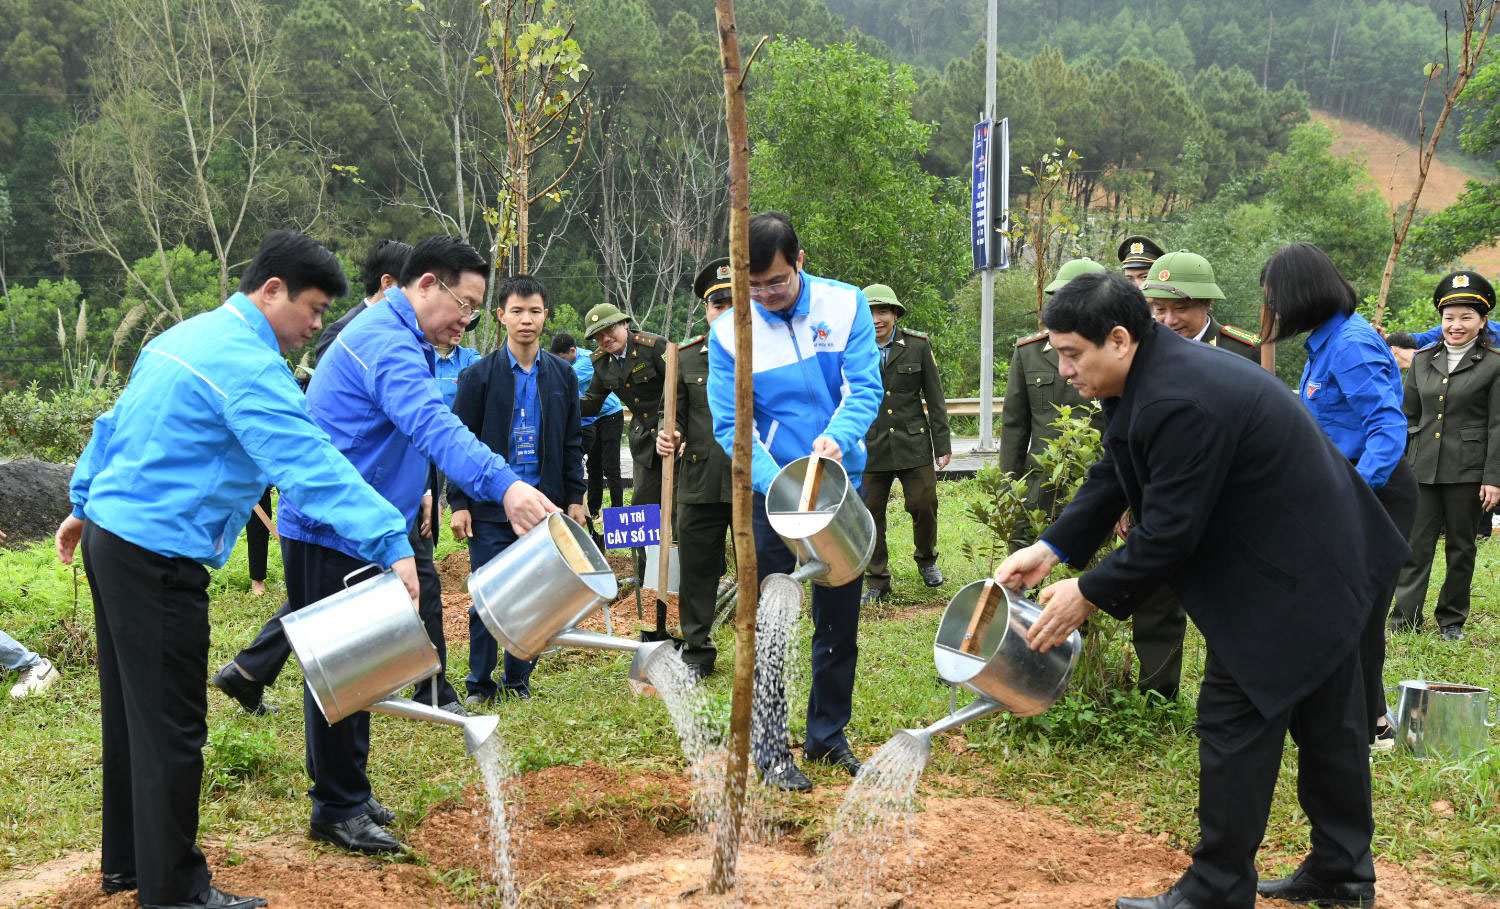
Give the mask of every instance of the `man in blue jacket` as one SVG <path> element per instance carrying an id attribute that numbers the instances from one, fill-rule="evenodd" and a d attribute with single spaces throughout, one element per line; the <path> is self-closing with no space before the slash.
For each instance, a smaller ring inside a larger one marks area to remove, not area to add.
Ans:
<path id="1" fill-rule="evenodd" d="M 416 517 L 426 484 L 429 461 L 477 500 L 501 503 L 519 533 L 528 529 L 557 507 L 536 488 L 522 481 L 504 459 L 484 446 L 443 403 L 434 376 L 434 345 L 456 343 L 483 301 L 488 272 L 487 262 L 471 247 L 454 237 L 438 236 L 416 245 L 402 267 L 401 282 L 338 335 L 317 367 L 307 395 L 309 412 L 361 474 L 410 521 Z M 305 686 L 304 723 L 313 808 L 310 835 L 350 850 L 371 853 L 397 851 L 401 843 L 380 827 L 395 817 L 373 798 L 365 771 L 369 744 L 369 715 L 363 711 L 330 726 Z M 304 499 L 292 495 L 282 510 L 283 557 L 290 608 L 294 611 L 340 590 L 345 576 L 365 564 L 347 534 L 304 509 Z"/>
<path id="2" fill-rule="evenodd" d="M 759 577 L 795 570 L 795 556 L 769 525 L 764 497 L 779 468 L 812 452 L 841 462 L 857 492 L 866 458 L 864 439 L 883 395 L 878 348 L 867 299 L 857 287 L 802 272 L 803 254 L 795 230 L 783 214 L 768 211 L 752 218 L 749 225 L 750 292 L 753 303 L 754 441 L 752 464 L 754 531 Z M 841 766 L 853 776 L 861 767 L 843 734 L 851 713 L 857 654 L 857 633 L 862 577 L 838 587 L 813 586 L 812 678 L 807 711 L 805 759 Z M 732 456 L 734 426 L 735 319 L 718 319 L 710 328 L 709 396 L 717 441 Z M 808 790 L 812 784 L 794 763 L 785 741 L 785 692 L 778 702 L 758 711 L 753 743 L 757 766 L 766 783 L 788 790 Z"/>
<path id="3" fill-rule="evenodd" d="M 562 359 L 541 349 L 540 337 L 548 312 L 546 289 L 539 280 L 525 274 L 507 278 L 498 289 L 499 320 L 506 330 L 506 344 L 463 371 L 453 409 L 458 417 L 490 449 L 504 456 L 522 480 L 535 486 L 554 501 L 566 503 L 569 518 L 587 527 L 579 394 L 573 369 Z M 471 570 L 476 570 L 502 552 L 520 536 L 505 512 L 494 504 L 474 499 L 458 486 L 449 485 L 448 494 L 452 509 L 451 527 L 456 537 L 470 539 Z M 498 654 L 497 643 L 472 606 L 469 611 L 470 671 L 465 681 L 468 705 L 479 706 L 494 699 L 499 692 L 492 677 Z M 521 660 L 505 653 L 501 684 L 506 692 L 521 698 L 530 697 L 529 678 L 536 661 Z"/>
<path id="4" fill-rule="evenodd" d="M 92 438 L 75 468 L 70 493 L 74 511 L 58 528 L 56 545 L 63 563 L 70 563 L 80 540 L 95 608 L 103 733 L 102 885 L 107 894 L 137 889 L 142 906 L 236 909 L 267 905 L 263 899 L 229 895 L 216 889 L 196 840 L 206 709 L 209 567 L 222 567 L 263 488 L 272 483 L 347 542 L 359 558 L 396 571 L 415 600 L 418 586 L 403 515 L 365 482 L 313 421 L 281 353 L 304 346 L 321 327 L 321 315 L 333 297 L 346 293 L 347 283 L 333 255 L 308 238 L 287 230 L 268 235 L 240 281 L 240 290 L 220 307 L 164 331 L 145 346 L 115 407 L 96 420 Z"/>

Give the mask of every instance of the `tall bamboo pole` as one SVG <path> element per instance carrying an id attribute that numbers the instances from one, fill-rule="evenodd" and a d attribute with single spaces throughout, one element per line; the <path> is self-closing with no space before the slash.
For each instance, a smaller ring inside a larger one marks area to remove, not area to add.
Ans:
<path id="1" fill-rule="evenodd" d="M 733 0 L 714 0 L 723 68 L 730 164 L 730 226 L 729 235 L 735 339 L 735 428 L 732 469 L 732 523 L 738 582 L 735 670 L 725 791 L 727 805 L 716 833 L 709 889 L 711 894 L 725 894 L 734 884 L 747 779 L 758 597 L 758 582 L 752 524 L 751 462 L 752 458 L 753 400 L 751 333 L 752 329 L 748 264 L 748 131 L 742 68 Z"/>

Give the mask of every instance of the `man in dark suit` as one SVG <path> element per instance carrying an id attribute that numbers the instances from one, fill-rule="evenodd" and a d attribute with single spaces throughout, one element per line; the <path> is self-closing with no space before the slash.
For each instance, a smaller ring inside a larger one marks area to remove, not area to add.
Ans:
<path id="1" fill-rule="evenodd" d="M 1162 582 L 1172 588 L 1204 635 L 1209 652 L 1198 708 L 1200 751 L 1200 841 L 1191 866 L 1174 888 L 1155 897 L 1118 899 L 1118 909 L 1250 909 L 1258 895 L 1339 906 L 1371 906 L 1374 900 L 1368 728 L 1356 645 L 1373 603 L 1407 555 L 1407 545 L 1363 480 L 1286 388 L 1249 360 L 1227 357 L 1153 322 L 1141 292 L 1118 274 L 1085 274 L 1057 292 L 1043 313 L 1064 376 L 1086 397 L 1100 398 L 1110 419 L 1103 454 L 1073 501 L 1039 541 L 1009 557 L 996 571 L 996 581 L 1016 589 L 1041 583 L 1061 560 L 1085 568 L 1127 507 L 1139 519 L 1124 544 L 1080 576 L 1052 584 L 1039 595 L 1046 608 L 1030 633 L 1034 649 L 1053 647 L 1099 608 L 1123 620 Z M 1291 879 L 1257 884 L 1253 861 L 1266 825 L 1286 732 L 1298 743 L 1299 800 L 1312 825 L 1312 851 Z"/>
<path id="2" fill-rule="evenodd" d="M 575 372 L 565 360 L 540 348 L 540 337 L 548 312 L 546 287 L 528 274 L 506 278 L 497 291 L 498 318 L 506 330 L 505 344 L 467 368 L 460 376 L 453 411 L 480 441 L 505 459 L 521 480 L 533 485 L 554 501 L 565 504 L 569 518 L 587 527 L 580 404 Z M 502 504 L 477 499 L 458 484 L 450 482 L 446 491 L 452 507 L 451 527 L 455 537 L 470 539 L 471 570 L 477 569 L 504 551 L 519 538 Z M 472 606 L 469 611 L 470 654 L 465 703 L 478 708 L 494 700 L 500 691 L 492 677 L 498 658 L 498 645 Z M 530 698 L 529 678 L 536 661 L 522 660 L 505 653 L 500 686 L 508 695 Z"/>

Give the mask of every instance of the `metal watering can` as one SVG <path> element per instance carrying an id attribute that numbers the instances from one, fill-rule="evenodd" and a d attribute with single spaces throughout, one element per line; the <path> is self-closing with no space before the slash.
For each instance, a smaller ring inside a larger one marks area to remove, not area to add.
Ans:
<path id="1" fill-rule="evenodd" d="M 1488 689 L 1475 686 L 1410 680 L 1400 682 L 1397 687 L 1399 694 L 1394 716 L 1387 718 L 1396 732 L 1396 740 L 1399 746 L 1420 758 L 1464 759 L 1484 749 L 1488 745 L 1489 731 L 1495 724 L 1488 721 Z"/>
<path id="2" fill-rule="evenodd" d="M 393 694 L 439 671 L 440 665 L 436 652 L 399 577 L 386 571 L 281 618 L 283 629 L 302 666 L 312 696 L 330 725 L 362 710 L 462 727 L 467 751 L 472 754 L 493 734 L 498 724 L 498 716 L 461 717 Z M 346 586 L 350 578 L 367 569 L 361 569 L 345 577 Z"/>
<path id="3" fill-rule="evenodd" d="M 651 658 L 669 641 L 642 642 L 612 635 L 576 629 L 575 625 L 618 594 L 617 581 L 605 558 L 586 531 L 562 513 L 553 513 L 468 577 L 468 587 L 480 620 L 507 652 L 520 659 L 534 659 L 550 647 L 567 646 L 634 652 L 629 676 L 632 682 L 648 686 L 646 670 Z"/>
<path id="4" fill-rule="evenodd" d="M 1044 712 L 1062 695 L 1076 665 L 1081 648 L 1081 637 L 1076 630 L 1062 643 L 1043 653 L 1028 648 L 1027 633 L 1043 611 L 1035 603 L 987 579 L 966 585 L 952 598 L 942 617 L 934 644 L 934 659 L 939 674 L 946 682 L 972 690 L 978 697 L 965 708 L 925 728 L 900 730 L 894 735 L 914 738 L 926 761 L 933 737 L 970 721 L 1005 709 L 1017 716 L 1032 716 Z"/>
<path id="5" fill-rule="evenodd" d="M 860 577 L 874 549 L 875 531 L 873 519 L 839 462 L 812 455 L 792 462 L 781 469 L 773 480 L 766 495 L 766 507 L 769 524 L 795 553 L 802 565 L 793 576 L 796 580 L 809 579 L 822 586 L 840 586 Z"/>

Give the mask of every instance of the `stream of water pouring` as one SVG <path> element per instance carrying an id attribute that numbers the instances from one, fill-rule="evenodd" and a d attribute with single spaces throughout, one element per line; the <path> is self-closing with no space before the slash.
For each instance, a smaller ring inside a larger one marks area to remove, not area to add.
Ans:
<path id="1" fill-rule="evenodd" d="M 872 904 L 880 901 L 880 883 L 899 847 L 911 836 L 912 814 L 917 806 L 916 789 L 927 755 L 920 743 L 911 736 L 899 735 L 891 739 L 864 764 L 837 813 L 815 868 L 839 897 L 840 905 Z"/>
<path id="2" fill-rule="evenodd" d="M 515 768 L 498 732 L 491 735 L 474 754 L 484 782 L 488 813 L 489 838 L 491 853 L 490 878 L 495 891 L 497 904 L 510 909 L 519 905 L 519 890 L 515 877 L 513 862 L 513 846 L 511 837 L 514 820 L 514 790 Z"/>

